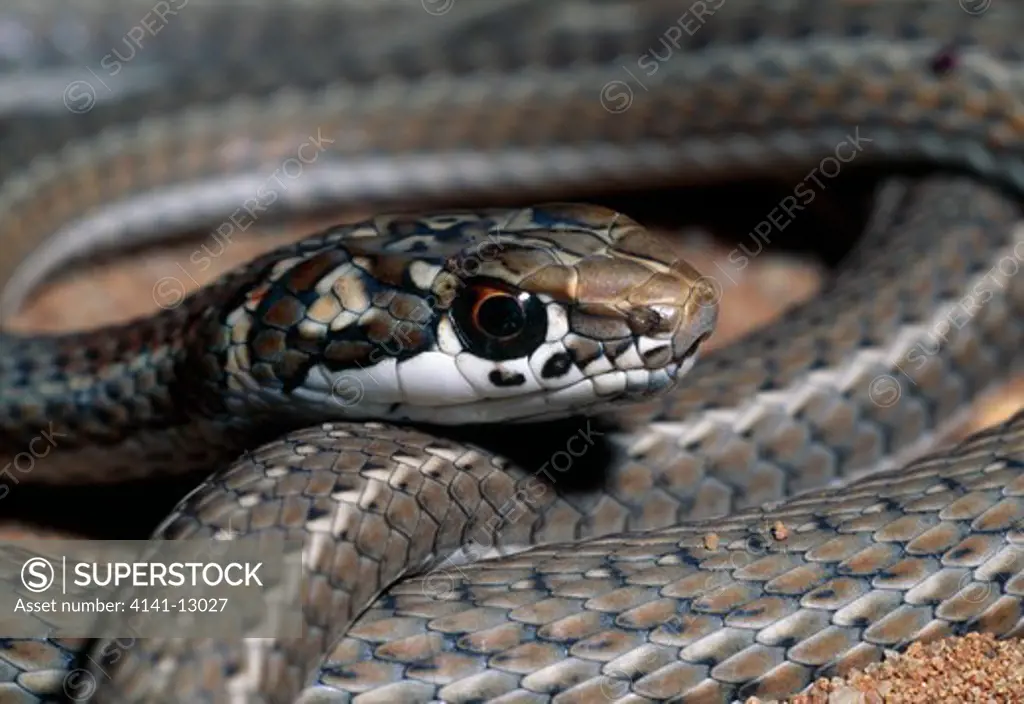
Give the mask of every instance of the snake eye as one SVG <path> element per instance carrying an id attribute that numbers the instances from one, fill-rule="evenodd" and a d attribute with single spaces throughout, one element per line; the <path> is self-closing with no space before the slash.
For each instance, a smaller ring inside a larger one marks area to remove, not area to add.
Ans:
<path id="1" fill-rule="evenodd" d="M 461 341 L 468 351 L 478 356 L 495 361 L 527 356 L 545 340 L 547 323 L 545 307 L 535 296 L 509 287 L 501 282 L 479 279 L 471 282 L 456 298 L 452 306 L 452 318 Z"/>
<path id="2" fill-rule="evenodd" d="M 503 292 L 494 292 L 489 294 L 477 303 L 473 312 L 474 322 L 477 328 L 489 336 L 500 339 L 505 339 L 513 337 L 521 332 L 526 322 L 526 315 L 519 297 L 515 297 Z"/>

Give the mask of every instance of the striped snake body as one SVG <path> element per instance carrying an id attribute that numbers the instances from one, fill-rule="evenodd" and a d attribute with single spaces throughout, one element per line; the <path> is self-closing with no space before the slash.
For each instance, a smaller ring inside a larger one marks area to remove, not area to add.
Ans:
<path id="1" fill-rule="evenodd" d="M 1002 2 L 975 16 L 948 2 L 699 2 L 686 11 L 662 2 L 496 2 L 485 11 L 451 4 L 424 24 L 420 8 L 303 2 L 276 8 L 192 0 L 161 20 L 180 44 L 155 40 L 135 58 L 107 54 L 111 20 L 132 24 L 150 9 L 126 0 L 105 11 L 89 0 L 58 8 L 35 0 L 0 10 L 43 45 L 66 23 L 89 30 L 80 49 L 121 78 L 83 114 L 49 114 L 29 90 L 4 111 L 2 311 L 13 311 L 41 277 L 76 255 L 249 216 L 343 203 L 572 196 L 590 188 L 718 179 L 791 167 L 806 175 L 778 207 L 795 216 L 847 163 L 911 159 L 970 168 L 974 175 L 891 180 L 881 189 L 864 239 L 823 294 L 695 365 L 694 351 L 714 325 L 719 278 L 697 274 L 664 242 L 623 216 L 595 207 L 561 205 L 380 217 L 332 229 L 263 256 L 161 314 L 103 331 L 56 336 L 0 333 L 0 451 L 14 455 L 54 424 L 63 442 L 19 482 L 103 482 L 204 468 L 217 469 L 156 530 L 168 539 L 278 530 L 304 539 L 305 639 L 141 639 L 92 673 L 96 701 L 294 701 L 470 702 L 719 701 L 794 693 L 818 676 L 866 663 L 920 638 L 981 628 L 1008 637 L 1024 630 L 1024 415 L 912 464 L 899 465 L 1020 360 L 1024 302 L 1019 192 L 1024 186 L 1024 83 L 1016 34 L 1024 9 Z M 602 419 L 599 432 L 581 419 L 575 447 L 600 446 L 603 481 L 584 493 L 566 490 L 556 462 L 523 467 L 476 445 L 399 422 L 537 421 L 576 413 Z M 0 695 L 44 700 L 70 693 L 64 672 L 80 643 L 6 638 Z M 40 52 L 22 54 L 10 81 L 65 76 Z M 295 428 L 273 444 L 256 447 L 275 423 Z M 289 158 L 302 165 L 301 178 L 277 173 Z M 82 84 L 64 95 L 69 111 L 79 106 Z"/>

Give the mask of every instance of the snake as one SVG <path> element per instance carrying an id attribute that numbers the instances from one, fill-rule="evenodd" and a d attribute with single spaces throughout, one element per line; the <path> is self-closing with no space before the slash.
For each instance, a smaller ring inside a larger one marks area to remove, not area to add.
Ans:
<path id="1" fill-rule="evenodd" d="M 8 0 L 0 12 L 2 163 L 0 167 L 0 311 L 7 318 L 53 273 L 86 258 L 206 228 L 208 240 L 180 269 L 193 273 L 252 224 L 345 205 L 386 213 L 328 227 L 263 255 L 142 318 L 96 330 L 51 334 L 0 331 L 0 446 L 6 502 L 25 484 L 76 486 L 199 473 L 203 478 L 153 533 L 157 539 L 284 533 L 302 541 L 302 638 L 151 638 L 119 642 L 116 623 L 94 641 L 53 637 L 0 639 L 0 698 L 6 702 L 718 702 L 787 696 L 921 640 L 982 630 L 1006 638 L 1024 635 L 1024 413 L 949 445 L 933 445 L 971 402 L 1018 367 L 1024 332 L 1020 198 L 1024 183 L 1024 81 L 1018 35 L 1024 8 L 1011 2 L 924 0 L 505 1 L 396 3 Z M 702 355 L 730 281 L 729 270 L 698 272 L 674 238 L 649 231 L 627 214 L 583 202 L 588 193 L 776 176 L 792 186 L 727 259 L 736 272 L 748 266 L 839 174 L 885 166 L 861 240 L 819 294 L 734 343 Z M 552 452 L 529 462 L 512 451 L 534 443 Z M 489 430 L 512 439 L 500 453 L 484 442 Z"/>

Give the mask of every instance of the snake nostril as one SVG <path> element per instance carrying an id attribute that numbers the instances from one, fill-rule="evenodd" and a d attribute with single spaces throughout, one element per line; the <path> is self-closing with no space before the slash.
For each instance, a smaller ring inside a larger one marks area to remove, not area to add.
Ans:
<path id="1" fill-rule="evenodd" d="M 627 317 L 627 323 L 633 333 L 639 335 L 649 334 L 652 331 L 656 330 L 662 323 L 662 317 L 657 310 L 650 308 L 638 308 L 630 311 Z"/>

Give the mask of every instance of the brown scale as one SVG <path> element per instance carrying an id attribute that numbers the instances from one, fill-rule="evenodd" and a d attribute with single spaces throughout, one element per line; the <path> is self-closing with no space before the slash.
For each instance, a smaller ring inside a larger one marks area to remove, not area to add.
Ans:
<path id="1" fill-rule="evenodd" d="M 726 586 L 720 587 L 695 599 L 692 605 L 694 611 L 723 615 L 749 603 L 760 595 L 760 585 L 737 582 Z"/>
<path id="2" fill-rule="evenodd" d="M 856 644 L 858 637 L 856 629 L 844 628 L 829 626 L 789 649 L 788 657 L 795 662 L 808 665 L 820 666 L 832 662 L 836 657 Z"/>
<path id="3" fill-rule="evenodd" d="M 262 316 L 262 322 L 267 325 L 282 329 L 287 329 L 297 324 L 307 316 L 307 309 L 294 297 L 285 297 L 276 301 L 268 308 L 264 312 Z"/>
<path id="4" fill-rule="evenodd" d="M 847 577 L 838 577 L 829 580 L 806 593 L 801 601 L 804 606 L 836 610 L 844 610 L 845 618 L 856 619 L 862 618 L 861 611 L 868 603 L 859 600 L 868 592 L 868 586 L 864 580 Z"/>
<path id="5" fill-rule="evenodd" d="M 932 606 L 918 607 L 912 607 L 904 605 L 898 607 L 875 622 L 865 630 L 864 635 L 865 639 L 874 644 L 890 647 L 897 645 L 906 637 L 917 633 L 926 627 L 933 620 L 933 610 Z"/>
<path id="6" fill-rule="evenodd" d="M 298 294 L 313 290 L 326 274 L 348 261 L 349 257 L 345 251 L 337 249 L 330 249 L 313 256 L 306 258 L 294 266 L 278 281 L 278 285 L 282 286 L 293 293 Z"/>
<path id="7" fill-rule="evenodd" d="M 517 279 L 520 286 L 541 293 L 548 293 L 562 300 L 571 299 L 574 288 L 575 270 L 558 267 L 554 253 L 516 247 L 500 248 L 500 262 L 506 271 Z"/>
<path id="8" fill-rule="evenodd" d="M 792 600 L 775 597 L 763 597 L 744 604 L 741 610 L 727 615 L 725 619 L 725 624 L 730 627 L 758 630 L 765 628 L 797 612 L 798 606 Z"/>
<path id="9" fill-rule="evenodd" d="M 902 549 L 898 546 L 883 544 L 875 544 L 861 551 L 840 563 L 839 568 L 843 573 L 861 576 L 873 575 L 886 568 L 898 560 Z"/>
<path id="10" fill-rule="evenodd" d="M 360 277 L 352 276 L 340 276 L 332 283 L 332 291 L 339 301 L 344 309 L 353 313 L 361 313 L 368 309 L 370 302 L 365 286 Z"/>
<path id="11" fill-rule="evenodd" d="M 937 559 L 923 558 L 907 558 L 896 563 L 885 570 L 884 574 L 877 576 L 872 580 L 872 584 L 880 588 L 908 590 L 921 583 L 928 575 L 933 573 L 941 567 L 941 563 Z"/>
<path id="12" fill-rule="evenodd" d="M 633 629 L 648 628 L 654 629 L 662 624 L 671 623 L 672 619 L 676 616 L 675 611 L 676 604 L 674 600 L 665 598 L 659 600 L 655 594 L 653 599 L 625 610 L 617 616 L 616 621 L 624 627 Z"/>
<path id="13" fill-rule="evenodd" d="M 578 274 L 573 270 L 567 271 L 559 267 L 551 266 L 544 266 L 522 278 L 519 285 L 539 294 L 550 295 L 554 300 L 567 301 L 579 300 L 579 291 Z"/>
<path id="14" fill-rule="evenodd" d="M 634 685 L 637 694 L 661 700 L 677 696 L 679 692 L 685 692 L 697 685 L 707 676 L 707 668 L 703 666 L 695 666 L 687 663 L 669 662 L 661 666 L 653 673 L 640 678 Z M 622 673 L 619 677 L 605 685 L 604 690 L 606 697 L 608 692 L 616 693 L 626 691 L 626 673 Z"/>
<path id="15" fill-rule="evenodd" d="M 958 625 L 970 623 L 981 617 L 984 612 L 995 604 L 1001 595 L 999 590 L 991 584 L 975 582 L 963 587 L 959 592 L 939 605 L 935 609 L 935 618 Z"/>
<path id="16" fill-rule="evenodd" d="M 999 598 L 977 617 L 980 631 L 993 633 L 1000 636 L 1009 637 L 1020 637 L 1024 632 L 1024 612 L 1019 601 L 1011 596 L 1005 595 Z"/>
<path id="17" fill-rule="evenodd" d="M 711 635 L 684 647 L 680 652 L 680 659 L 696 663 L 712 662 L 719 663 L 724 661 L 753 644 L 754 632 L 721 627 Z"/>
<path id="18" fill-rule="evenodd" d="M 255 354 L 258 361 L 278 362 L 288 348 L 287 343 L 286 333 L 280 330 L 264 329 L 259 331 L 251 338 L 250 347 Z"/>
<path id="19" fill-rule="evenodd" d="M 645 639 L 640 633 L 614 629 L 606 628 L 571 645 L 569 649 L 570 655 L 584 659 L 605 662 L 624 655 L 642 645 Z"/>
<path id="20" fill-rule="evenodd" d="M 397 292 L 388 305 L 388 311 L 395 319 L 418 322 L 424 322 L 429 318 L 430 312 L 423 299 L 418 296 Z"/>
<path id="21" fill-rule="evenodd" d="M 1015 545 L 1011 544 L 1003 547 L 998 554 L 974 571 L 975 577 L 983 581 L 996 581 L 999 575 L 1012 574 L 1024 569 L 1024 552 Z"/>
<path id="22" fill-rule="evenodd" d="M 772 670 L 779 665 L 785 662 L 785 650 L 780 648 L 773 648 L 759 644 L 755 644 L 715 667 L 712 671 L 712 675 L 717 679 L 723 682 L 733 684 L 741 684 L 755 679 L 762 673 Z"/>
<path id="23" fill-rule="evenodd" d="M 963 537 L 965 530 L 962 524 L 944 521 L 907 542 L 904 548 L 908 555 L 926 555 L 939 554 L 950 549 Z"/>
<path id="24" fill-rule="evenodd" d="M 781 645 L 793 642 L 798 642 L 824 630 L 831 623 L 831 613 L 825 610 L 809 610 L 803 609 L 783 617 L 774 623 L 762 629 L 759 635 L 759 641 L 771 645 Z"/>
<path id="25" fill-rule="evenodd" d="M 735 579 L 767 582 L 775 578 L 787 573 L 803 564 L 803 556 L 796 554 L 770 554 L 739 568 L 732 574 Z"/>

